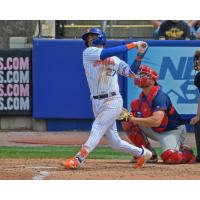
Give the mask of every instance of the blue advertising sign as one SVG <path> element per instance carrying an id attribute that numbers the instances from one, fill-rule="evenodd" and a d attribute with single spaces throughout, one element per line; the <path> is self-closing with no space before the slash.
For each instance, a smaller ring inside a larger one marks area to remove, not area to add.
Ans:
<path id="1" fill-rule="evenodd" d="M 27 49 L 21 48 L 23 49 L 1 49 L 0 52 L 0 115 L 31 115 L 32 111 L 32 102 L 31 104 L 32 97 L 31 93 L 32 89 L 31 85 L 32 85 L 31 75 L 32 73 L 32 49 L 28 48 Z"/>
<path id="2" fill-rule="evenodd" d="M 197 89 L 194 85 L 193 81 L 194 81 L 195 72 L 192 65 L 194 52 L 200 47 L 200 45 L 197 47 L 196 45 L 192 46 L 186 46 L 176 45 L 175 41 L 174 44 L 169 46 L 161 46 L 159 43 L 159 46 L 151 45 L 150 46 L 144 58 L 143 59 L 142 64 L 146 64 L 156 70 L 159 75 L 159 80 L 158 82 L 161 86 L 163 91 L 169 95 L 174 105 L 178 112 L 182 115 L 192 115 L 196 113 L 197 109 L 197 105 L 199 94 Z M 134 86 L 133 80 L 129 78 L 127 88 L 127 106 L 130 110 L 130 104 L 133 99 L 138 98 L 139 94 L 140 94 L 141 90 Z M 128 63 L 131 64 L 134 59 L 136 54 L 136 50 L 133 50 L 128 53 Z"/>

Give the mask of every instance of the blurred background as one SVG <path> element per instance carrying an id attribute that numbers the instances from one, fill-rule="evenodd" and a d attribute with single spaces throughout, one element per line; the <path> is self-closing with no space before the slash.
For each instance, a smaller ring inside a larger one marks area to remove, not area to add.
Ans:
<path id="1" fill-rule="evenodd" d="M 171 94 L 173 100 L 187 121 L 195 114 L 196 110 L 198 95 L 198 90 L 193 86 L 194 72 L 192 65 L 193 54 L 196 49 L 200 47 L 199 37 L 200 27 L 200 20 L 0 20 L 0 130 L 23 130 L 46 131 L 81 130 L 89 130 L 93 121 L 93 117 L 87 82 L 82 65 L 82 52 L 85 47 L 81 39 L 82 34 L 89 28 L 94 27 L 102 29 L 106 33 L 108 40 L 106 47 L 120 45 L 132 40 L 147 40 L 150 46 L 145 62 L 155 67 L 158 72 L 167 92 Z M 128 107 L 133 94 L 137 93 L 131 81 L 127 81 L 125 78 L 119 77 L 119 82 L 121 93 L 124 99 L 124 106 Z M 134 51 L 120 57 L 130 64 L 135 56 Z M 158 40 L 171 40 L 169 41 L 156 41 Z M 173 80 L 177 82 L 174 87 Z M 183 105 L 185 109 L 181 109 Z"/>
<path id="2" fill-rule="evenodd" d="M 15 20 L 0 20 L 0 48 L 26 47 L 31 47 L 32 43 L 32 38 L 35 37 L 58 38 L 80 38 L 87 28 L 95 27 L 100 28 L 106 32 L 108 38 L 120 38 L 149 39 L 158 39 L 155 33 L 158 29 L 160 25 L 164 20 Z M 198 34 L 196 35 L 197 30 L 200 26 L 200 20 L 184 20 L 190 28 L 190 37 L 185 39 L 198 39 L 200 38 Z"/>
<path id="3" fill-rule="evenodd" d="M 32 44 L 32 37 L 45 37 L 49 38 L 53 37 L 58 38 L 80 38 L 87 28 L 93 27 L 102 28 L 106 33 L 109 38 L 143 38 L 148 39 L 152 38 L 154 27 L 151 23 L 151 21 L 146 20 L 129 20 L 131 21 L 123 20 L 54 20 L 19 20 L 15 21 L 11 20 L 0 21 L 0 48 L 12 48 L 14 44 L 19 46 L 20 44 L 24 47 L 30 47 Z"/>

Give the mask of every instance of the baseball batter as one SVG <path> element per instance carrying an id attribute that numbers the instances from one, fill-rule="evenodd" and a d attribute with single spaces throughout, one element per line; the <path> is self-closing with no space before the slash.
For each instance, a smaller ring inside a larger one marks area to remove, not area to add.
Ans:
<path id="1" fill-rule="evenodd" d="M 140 146 L 142 145 L 151 150 L 155 154 L 151 157 L 156 161 L 157 161 L 155 152 L 148 141 L 147 137 L 159 142 L 161 144 L 162 152 L 161 156 L 162 160 L 166 163 L 172 164 L 185 163 L 194 163 L 196 159 L 191 149 L 183 144 L 186 132 L 184 122 L 174 107 L 168 95 L 163 92 L 160 87 L 157 83 L 158 75 L 156 71 L 145 65 L 141 65 L 138 70 L 136 77 L 134 80 L 135 84 L 139 87 L 142 88 L 142 92 L 139 98 L 131 102 L 131 113 L 133 114 L 128 116 L 129 120 L 127 122 L 123 122 L 123 128 L 127 133 L 130 139 L 135 145 Z M 120 118 L 121 120 L 123 114 L 127 110 L 123 110 Z"/>
<path id="2" fill-rule="evenodd" d="M 62 162 L 66 169 L 75 169 L 81 166 L 89 154 L 98 144 L 103 136 L 105 136 L 108 144 L 114 149 L 136 155 L 138 159 L 135 167 L 139 167 L 143 166 L 145 162 L 151 158 L 152 154 L 149 150 L 143 147 L 136 147 L 121 139 L 118 134 L 116 124 L 116 120 L 119 116 L 122 110 L 123 105 L 123 101 L 119 91 L 118 78 L 118 74 L 128 77 L 132 77 L 134 75 L 131 70 L 129 65 L 114 55 L 116 55 L 124 53 L 133 48 L 137 48 L 139 53 L 134 64 L 139 62 L 141 59 L 140 55 L 146 51 L 147 45 L 145 42 L 140 41 L 105 49 L 104 46 L 106 42 L 106 34 L 100 30 L 95 28 L 91 28 L 82 37 L 87 47 L 83 53 L 83 63 L 87 80 L 91 94 L 91 98 L 95 120 L 93 123 L 90 135 L 88 139 L 77 154 L 72 158 Z"/>

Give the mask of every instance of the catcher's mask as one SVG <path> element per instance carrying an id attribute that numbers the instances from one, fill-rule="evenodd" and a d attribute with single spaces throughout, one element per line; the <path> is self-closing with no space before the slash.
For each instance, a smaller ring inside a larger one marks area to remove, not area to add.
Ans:
<path id="1" fill-rule="evenodd" d="M 88 48 L 88 46 L 92 46 L 105 45 L 106 43 L 106 36 L 104 32 L 97 28 L 91 28 L 89 29 L 88 29 L 86 33 L 82 35 L 82 38 L 85 42 L 85 44 Z M 97 36 L 93 39 L 94 40 L 88 42 L 87 39 L 87 38 L 89 34 L 93 34 Z"/>
<path id="2" fill-rule="evenodd" d="M 136 78 L 134 80 L 135 85 L 136 85 L 141 88 L 146 87 L 150 85 L 150 81 L 153 80 L 155 81 L 155 85 L 157 85 L 158 75 L 156 71 L 145 65 L 141 65 L 138 70 L 137 75 L 136 73 Z"/>
<path id="3" fill-rule="evenodd" d="M 200 50 L 197 50 L 194 55 L 193 60 L 193 66 L 196 71 L 200 71 Z"/>

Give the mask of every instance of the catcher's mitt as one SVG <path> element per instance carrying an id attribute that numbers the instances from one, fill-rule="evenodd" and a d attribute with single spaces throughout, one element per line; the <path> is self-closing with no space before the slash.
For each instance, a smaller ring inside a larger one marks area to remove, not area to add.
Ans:
<path id="1" fill-rule="evenodd" d="M 132 115 L 131 112 L 130 114 L 126 108 L 123 108 L 121 113 L 117 120 L 122 121 L 128 121 Z"/>

